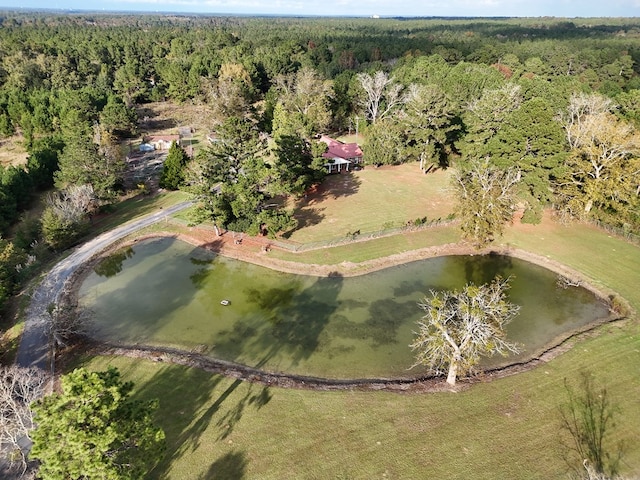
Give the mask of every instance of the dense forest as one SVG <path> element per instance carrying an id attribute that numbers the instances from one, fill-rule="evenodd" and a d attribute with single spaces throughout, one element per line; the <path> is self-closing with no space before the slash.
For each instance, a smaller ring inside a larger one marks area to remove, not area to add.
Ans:
<path id="1" fill-rule="evenodd" d="M 363 149 L 367 164 L 419 162 L 425 172 L 431 166 L 458 167 L 461 184 L 483 188 L 480 171 L 509 173 L 527 222 L 539 221 L 543 208 L 553 207 L 563 219 L 590 219 L 636 236 L 640 231 L 640 26 L 638 19 L 457 19 L 265 18 L 164 15 L 54 14 L 0 12 L 0 139 L 19 136 L 28 154 L 27 165 L 0 167 L 0 233 L 11 241 L 0 239 L 0 303 L 15 290 L 42 251 L 66 248 L 88 227 L 90 213 L 119 197 L 125 165 L 120 143 L 138 134 L 137 107 L 148 102 L 166 101 L 207 105 L 219 140 L 190 159 L 178 148 L 169 153 L 162 181 L 167 188 L 186 188 L 200 199 L 200 217 L 233 230 L 274 234 L 295 227 L 291 214 L 273 202 L 274 197 L 303 194 L 308 187 L 321 181 L 324 174 L 323 146 L 313 140 L 320 133 L 346 132 L 357 127 L 366 137 Z M 47 206 L 38 219 L 22 215 L 36 193 L 48 191 Z"/>

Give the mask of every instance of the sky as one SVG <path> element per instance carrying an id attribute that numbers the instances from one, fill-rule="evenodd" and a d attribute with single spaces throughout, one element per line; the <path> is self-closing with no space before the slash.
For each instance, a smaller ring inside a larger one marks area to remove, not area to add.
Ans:
<path id="1" fill-rule="evenodd" d="M 109 11 L 180 12 L 184 13 L 285 15 L 356 16 L 450 16 L 465 17 L 478 16 L 482 17 L 493 16 L 537 17 L 545 16 L 564 17 L 640 17 L 640 0 L 89 0 L 0 0 L 0 8 L 18 9 L 22 8 Z"/>

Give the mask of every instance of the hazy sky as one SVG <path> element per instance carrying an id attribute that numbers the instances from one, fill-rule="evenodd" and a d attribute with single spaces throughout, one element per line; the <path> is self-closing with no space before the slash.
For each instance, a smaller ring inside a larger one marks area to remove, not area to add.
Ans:
<path id="1" fill-rule="evenodd" d="M 0 7 L 11 8 L 46 8 L 124 11 L 196 12 L 200 13 L 243 14 L 316 15 L 333 16 L 339 15 L 356 16 L 535 16 L 578 17 L 635 17 L 640 16 L 640 0 L 90 0 L 0 0 Z"/>

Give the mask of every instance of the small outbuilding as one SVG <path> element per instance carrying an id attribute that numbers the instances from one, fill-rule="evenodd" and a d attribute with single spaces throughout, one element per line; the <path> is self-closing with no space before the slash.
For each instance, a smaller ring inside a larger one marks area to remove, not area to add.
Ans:
<path id="1" fill-rule="evenodd" d="M 157 135 L 155 136 L 150 136 L 145 138 L 145 144 L 152 145 L 155 150 L 168 150 L 173 142 L 180 146 L 180 135 Z"/>

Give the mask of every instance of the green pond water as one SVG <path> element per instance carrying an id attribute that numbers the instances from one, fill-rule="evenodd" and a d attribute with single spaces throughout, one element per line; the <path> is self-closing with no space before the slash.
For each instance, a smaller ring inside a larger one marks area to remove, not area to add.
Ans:
<path id="1" fill-rule="evenodd" d="M 486 365 L 505 364 L 531 355 L 567 332 L 609 315 L 606 305 L 584 288 L 557 288 L 555 273 L 525 261 L 503 256 L 448 256 L 414 262 L 355 277 L 317 277 L 287 274 L 220 256 L 174 239 L 163 238 L 144 241 L 119 251 L 99 264 L 83 283 L 80 292 L 81 304 L 93 311 L 92 336 L 104 340 L 177 347 L 189 350 L 196 348 L 215 358 L 273 371 L 340 379 L 363 378 L 414 377 L 425 372 L 417 368 L 408 371 L 414 360 L 409 346 L 422 311 L 416 305 L 432 290 L 461 288 L 467 283 L 487 283 L 497 275 L 512 277 L 509 300 L 522 306 L 520 313 L 508 326 L 508 338 L 524 345 L 524 352 L 517 357 L 491 359 Z"/>

